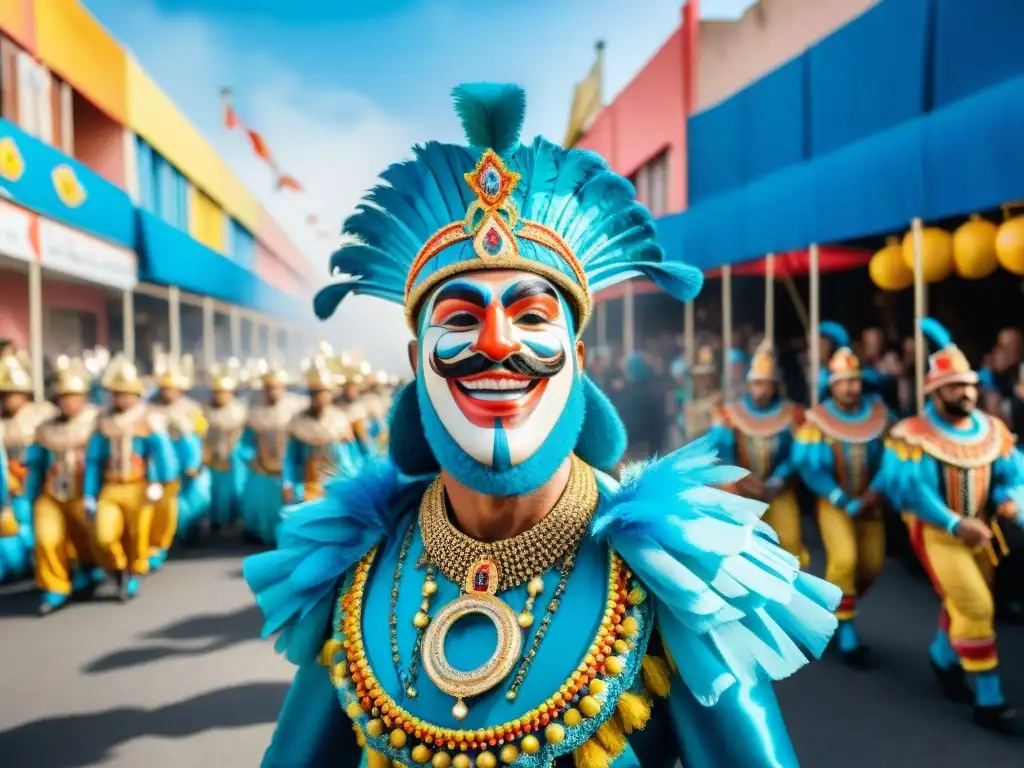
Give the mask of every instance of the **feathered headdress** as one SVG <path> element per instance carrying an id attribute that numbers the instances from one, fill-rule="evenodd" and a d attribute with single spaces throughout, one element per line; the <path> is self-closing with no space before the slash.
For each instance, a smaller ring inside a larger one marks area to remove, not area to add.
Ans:
<path id="1" fill-rule="evenodd" d="M 533 272 L 556 283 L 572 304 L 580 333 L 591 311 L 591 294 L 634 276 L 646 276 L 679 300 L 688 301 L 698 293 L 703 279 L 699 270 L 685 264 L 664 261 L 650 212 L 636 201 L 632 183 L 611 170 L 600 156 L 585 150 L 563 148 L 538 136 L 529 146 L 519 144 L 525 112 L 525 93 L 517 85 L 478 83 L 456 87 L 452 95 L 470 147 L 431 142 L 414 148 L 414 159 L 392 165 L 381 174 L 383 183 L 373 188 L 344 225 L 342 236 L 349 240 L 331 258 L 331 271 L 339 279 L 319 292 L 314 304 L 317 315 L 325 320 L 349 293 L 372 296 L 403 305 L 409 325 L 414 328 L 419 307 L 432 288 L 456 274 L 485 269 L 513 269 Z"/>
<path id="2" fill-rule="evenodd" d="M 775 381 L 777 377 L 775 358 L 773 347 L 771 340 L 766 338 L 757 347 L 752 358 L 747 374 L 747 381 Z"/>
<path id="3" fill-rule="evenodd" d="M 825 321 L 820 324 L 819 331 L 821 336 L 829 339 L 836 348 L 827 364 L 826 371 L 822 371 L 823 375 L 822 390 L 836 381 L 862 377 L 861 363 L 852 350 L 850 336 L 844 327 L 835 322 Z"/>
<path id="4" fill-rule="evenodd" d="M 965 355 L 956 345 L 946 328 L 933 318 L 925 317 L 919 320 L 922 331 L 937 349 L 929 358 L 924 391 L 929 393 L 944 385 L 957 383 L 968 384 L 977 384 L 979 380 L 978 374 L 973 370 Z"/>

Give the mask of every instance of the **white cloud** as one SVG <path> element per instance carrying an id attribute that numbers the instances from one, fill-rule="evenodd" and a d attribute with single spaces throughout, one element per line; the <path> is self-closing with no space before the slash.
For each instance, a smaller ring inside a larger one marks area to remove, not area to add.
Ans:
<path id="1" fill-rule="evenodd" d="M 267 55 L 240 50 L 201 17 L 165 15 L 149 3 L 137 2 L 125 8 L 124 28 L 128 28 L 135 57 L 217 148 L 233 170 L 300 247 L 326 283 L 330 251 L 337 245 L 341 223 L 385 166 L 406 155 L 417 136 L 415 127 L 385 113 L 368 96 L 339 89 L 312 88 Z M 315 327 L 335 348 L 362 349 L 370 363 L 404 374 L 408 366 L 405 346 L 409 338 L 400 308 L 372 299 L 355 298 L 346 302 L 329 322 Z M 241 118 L 264 137 L 282 170 L 294 176 L 307 188 L 304 194 L 274 191 L 272 171 L 253 154 L 243 134 L 224 131 L 218 91 L 224 86 L 234 86 Z M 316 214 L 321 237 L 308 225 L 308 215 Z"/>

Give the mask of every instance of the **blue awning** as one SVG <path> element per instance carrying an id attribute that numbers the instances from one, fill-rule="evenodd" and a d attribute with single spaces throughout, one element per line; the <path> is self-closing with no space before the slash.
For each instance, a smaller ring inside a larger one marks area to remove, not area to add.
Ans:
<path id="1" fill-rule="evenodd" d="M 990 209 L 1024 196 L 1024 81 L 1022 75 L 819 157 L 779 170 L 752 183 L 706 199 L 686 211 L 659 220 L 659 232 L 668 259 L 682 259 L 705 270 L 756 259 L 770 253 L 802 248 L 812 243 L 839 243 L 857 238 L 903 232 L 914 217 L 935 220 Z"/>
<path id="2" fill-rule="evenodd" d="M 143 280 L 162 285 L 175 285 L 186 291 L 202 295 L 274 316 L 299 321 L 312 320 L 312 302 L 302 302 L 264 282 L 256 275 L 235 262 L 192 239 L 189 235 L 148 212 L 138 210 L 140 250 L 142 258 L 140 276 Z"/>

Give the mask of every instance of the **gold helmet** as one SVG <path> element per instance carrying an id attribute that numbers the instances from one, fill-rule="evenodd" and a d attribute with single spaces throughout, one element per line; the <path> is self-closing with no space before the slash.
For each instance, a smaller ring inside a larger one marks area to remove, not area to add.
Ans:
<path id="1" fill-rule="evenodd" d="M 24 394 L 31 394 L 33 390 L 33 381 L 29 370 L 29 366 L 22 362 L 19 355 L 10 354 L 0 358 L 0 393 L 7 394 L 19 393 Z"/>
<path id="2" fill-rule="evenodd" d="M 118 354 L 110 362 L 105 371 L 101 380 L 101 384 L 108 392 L 141 395 L 145 388 L 145 383 L 138 370 L 137 366 L 122 354 Z"/>
<path id="3" fill-rule="evenodd" d="M 309 391 L 313 392 L 322 391 L 333 391 L 337 385 L 336 373 L 330 368 L 328 359 L 321 356 L 317 356 L 311 360 L 302 361 L 303 378 Z"/>
<path id="4" fill-rule="evenodd" d="M 58 397 L 68 395 L 88 395 L 91 389 L 94 376 L 82 358 L 71 358 L 62 354 L 55 362 L 56 381 L 53 394 Z"/>
<path id="5" fill-rule="evenodd" d="M 193 387 L 195 375 L 195 368 L 194 361 L 191 355 L 184 355 L 179 358 L 168 353 L 160 353 L 156 357 L 154 364 L 153 378 L 157 386 L 162 389 L 188 390 Z"/>
<path id="6" fill-rule="evenodd" d="M 209 376 L 211 388 L 215 391 L 221 391 L 234 392 L 242 383 L 242 370 L 240 362 L 235 358 L 231 358 L 225 363 L 215 363 L 212 367 Z"/>
<path id="7" fill-rule="evenodd" d="M 290 378 L 286 369 L 274 361 L 269 361 L 265 359 L 260 359 L 257 364 L 259 372 L 259 378 L 262 385 L 277 384 L 287 386 L 290 382 Z"/>
<path id="8" fill-rule="evenodd" d="M 101 376 L 109 363 L 111 358 L 110 352 L 104 347 L 99 345 L 91 350 L 86 350 L 83 352 L 82 361 L 86 369 L 91 375 L 94 378 Z"/>

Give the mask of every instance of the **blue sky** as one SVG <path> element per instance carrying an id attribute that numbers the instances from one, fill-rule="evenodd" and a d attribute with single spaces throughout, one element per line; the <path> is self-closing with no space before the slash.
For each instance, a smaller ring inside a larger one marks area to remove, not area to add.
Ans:
<path id="1" fill-rule="evenodd" d="M 621 90 L 680 23 L 682 0 L 646 0 L 634 4 L 618 0 L 525 0 L 504 4 L 463 0 L 84 0 L 86 6 L 129 50 L 221 152 L 235 171 L 283 224 L 317 267 L 325 266 L 334 238 L 314 235 L 305 223 L 308 213 L 317 214 L 326 232 L 337 233 L 344 218 L 385 165 L 404 156 L 413 143 L 430 139 L 457 141 L 461 138 L 448 95 L 453 85 L 465 81 L 494 80 L 519 82 L 528 92 L 527 136 L 542 133 L 559 142 L 564 134 L 574 85 L 592 65 L 595 40 L 606 40 L 606 97 Z M 241 118 L 264 135 L 281 165 L 296 175 L 309 189 L 305 196 L 273 194 L 268 170 L 255 160 L 239 136 L 223 132 L 218 93 L 223 85 L 233 88 Z M 752 3 L 748 0 L 701 0 L 704 17 L 735 17 Z"/>

